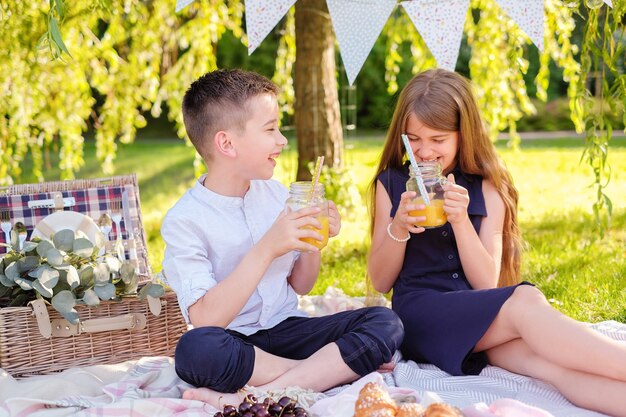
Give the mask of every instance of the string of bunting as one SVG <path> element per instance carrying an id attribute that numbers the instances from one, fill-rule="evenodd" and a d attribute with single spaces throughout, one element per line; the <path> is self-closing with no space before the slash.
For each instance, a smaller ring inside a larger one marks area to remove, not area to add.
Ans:
<path id="1" fill-rule="evenodd" d="M 326 0 L 348 81 L 352 85 L 389 17 L 397 5 L 402 6 L 430 50 L 440 67 L 454 71 L 457 60 L 463 32 L 464 23 L 468 14 L 469 0 L 408 0 L 404 1 L 390 0 Z M 248 53 L 252 54 L 259 45 L 293 5 L 298 0 L 245 0 L 246 29 L 248 37 Z M 510 17 L 539 49 L 543 52 L 544 24 L 544 0 L 496 0 L 505 13 Z M 177 0 L 176 9 L 177 13 L 195 0 Z M 611 8 L 612 0 L 603 0 Z"/>

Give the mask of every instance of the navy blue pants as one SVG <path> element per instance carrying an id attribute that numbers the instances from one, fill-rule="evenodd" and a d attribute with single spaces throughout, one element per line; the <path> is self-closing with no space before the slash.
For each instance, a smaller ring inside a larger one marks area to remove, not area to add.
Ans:
<path id="1" fill-rule="evenodd" d="M 404 335 L 403 325 L 395 313 L 390 309 L 383 307 L 369 307 L 321 317 L 291 317 L 270 329 L 260 331 L 249 336 L 219 327 L 202 327 L 193 329 L 185 333 L 178 342 L 175 353 L 175 369 L 181 379 L 197 387 L 205 387 L 220 392 L 228 393 L 236 391 L 246 385 L 252 376 L 255 358 L 254 346 L 268 353 L 285 358 L 297 360 L 306 359 L 326 345 L 333 342 L 337 344 L 344 362 L 358 375 L 363 376 L 376 370 L 381 365 L 390 361 L 394 353 L 401 343 Z"/>

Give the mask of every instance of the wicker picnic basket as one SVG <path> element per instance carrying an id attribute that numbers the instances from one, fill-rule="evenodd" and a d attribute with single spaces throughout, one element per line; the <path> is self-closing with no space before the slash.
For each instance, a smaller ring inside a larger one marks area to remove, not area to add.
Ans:
<path id="1" fill-rule="evenodd" d="M 157 301 L 162 308 L 158 316 L 151 312 L 148 303 L 137 298 L 129 298 L 119 302 L 104 302 L 97 308 L 82 306 L 76 306 L 81 322 L 73 327 L 54 310 L 46 306 L 40 311 L 33 305 L 26 307 L 9 307 L 0 309 L 0 367 L 13 376 L 19 378 L 34 375 L 51 373 L 74 367 L 117 363 L 146 356 L 172 356 L 179 337 L 186 331 L 187 327 L 180 313 L 175 294 L 170 291 Z M 45 338 L 42 332 L 46 332 L 46 327 L 49 331 Z"/>
<path id="2" fill-rule="evenodd" d="M 41 300 L 35 300 L 27 306 L 0 308 L 0 367 L 16 378 L 56 372 L 73 367 L 116 363 L 146 356 L 172 356 L 178 339 L 187 329 L 174 293 L 168 290 L 159 300 L 149 297 L 143 301 L 136 297 L 127 297 L 118 302 L 102 302 L 98 307 L 75 306 L 80 318 L 78 324 L 72 325 L 53 309 Z M 51 182 L 36 184 L 25 184 L 0 188 L 0 209 L 9 210 L 13 222 L 21 221 L 26 227 L 29 238 L 39 222 L 47 216 L 59 210 L 76 211 L 95 219 L 111 209 L 111 204 L 124 198 L 125 215 L 120 228 L 114 228 L 111 240 L 121 238 L 127 254 L 136 253 L 134 262 L 139 276 L 140 285 L 153 279 L 148 258 L 139 202 L 139 190 L 135 174 L 109 178 Z M 0 243 L 6 239 L 0 232 Z"/>

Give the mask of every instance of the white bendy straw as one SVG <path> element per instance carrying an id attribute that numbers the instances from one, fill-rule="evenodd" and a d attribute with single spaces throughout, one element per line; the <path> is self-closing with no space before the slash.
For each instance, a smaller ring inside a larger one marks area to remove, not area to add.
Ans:
<path id="1" fill-rule="evenodd" d="M 414 170 L 416 174 L 416 178 L 419 190 L 423 198 L 425 205 L 430 205 L 430 201 L 424 185 L 422 175 L 417 163 L 415 159 L 410 145 L 409 140 L 405 133 L 401 135 L 407 153 L 409 158 L 410 163 Z"/>

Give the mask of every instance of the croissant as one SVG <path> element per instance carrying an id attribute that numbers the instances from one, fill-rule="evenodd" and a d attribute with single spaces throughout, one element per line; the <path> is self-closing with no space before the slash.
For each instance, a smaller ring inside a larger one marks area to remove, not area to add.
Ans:
<path id="1" fill-rule="evenodd" d="M 463 417 L 464 415 L 458 408 L 442 403 L 433 403 L 427 407 L 422 416 L 423 417 Z"/>
<path id="2" fill-rule="evenodd" d="M 358 398 L 355 405 L 355 412 L 354 417 L 395 417 L 397 410 L 395 403 L 385 388 L 376 383 L 371 382 L 368 383 L 360 390 Z"/>
<path id="3" fill-rule="evenodd" d="M 403 403 L 399 405 L 398 410 L 396 417 L 420 417 L 424 411 L 424 408 L 420 405 L 416 403 Z"/>

